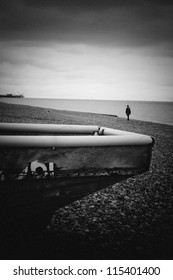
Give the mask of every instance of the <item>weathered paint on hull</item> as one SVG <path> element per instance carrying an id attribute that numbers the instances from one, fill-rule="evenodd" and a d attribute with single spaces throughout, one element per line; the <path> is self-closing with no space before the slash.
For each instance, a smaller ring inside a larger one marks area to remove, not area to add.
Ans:
<path id="1" fill-rule="evenodd" d="M 151 146 L 125 146 L 119 147 L 115 146 L 113 147 L 95 147 L 53 148 L 12 148 L 4 149 L 0 150 L 0 169 L 5 170 L 11 174 L 16 173 L 21 171 L 30 163 L 36 161 L 39 163 L 46 163 L 53 162 L 56 166 L 54 171 L 56 176 L 62 176 L 65 174 L 73 175 L 73 173 L 82 173 L 86 174 L 92 172 L 97 174 L 97 170 L 99 171 L 119 169 L 136 169 L 145 168 L 146 170 L 149 168 L 151 153 Z"/>

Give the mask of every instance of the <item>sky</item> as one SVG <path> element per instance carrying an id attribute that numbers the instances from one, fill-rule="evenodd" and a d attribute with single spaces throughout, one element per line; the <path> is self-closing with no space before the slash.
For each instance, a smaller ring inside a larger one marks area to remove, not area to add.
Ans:
<path id="1" fill-rule="evenodd" d="M 127 100 L 173 101 L 173 2 L 165 0 L 63 0 L 0 0 L 0 94 L 12 93 L 17 94 L 22 94 L 26 97 L 47 98 L 65 98 Z"/>

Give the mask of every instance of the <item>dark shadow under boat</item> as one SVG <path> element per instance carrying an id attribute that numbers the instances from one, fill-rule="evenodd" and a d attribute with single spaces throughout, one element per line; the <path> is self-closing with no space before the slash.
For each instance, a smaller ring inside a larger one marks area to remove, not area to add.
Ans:
<path id="1" fill-rule="evenodd" d="M 140 174 L 149 170 L 154 139 L 149 136 L 97 126 L 88 126 L 37 124 L 12 124 L 0 123 L 0 130 L 0 204 L 1 234 L 2 238 L 10 239 L 12 235 L 18 238 L 30 238 L 36 236 L 44 230 L 49 222 L 54 211 L 74 201 L 133 176 Z"/>

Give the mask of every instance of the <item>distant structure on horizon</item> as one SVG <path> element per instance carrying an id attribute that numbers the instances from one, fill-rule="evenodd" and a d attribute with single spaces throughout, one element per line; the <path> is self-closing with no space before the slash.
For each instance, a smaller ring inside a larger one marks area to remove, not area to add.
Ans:
<path id="1" fill-rule="evenodd" d="M 2 94 L 4 95 L 0 94 L 0 98 L 4 97 L 7 98 L 24 98 L 24 95 L 20 94 L 15 95 L 13 94 Z"/>

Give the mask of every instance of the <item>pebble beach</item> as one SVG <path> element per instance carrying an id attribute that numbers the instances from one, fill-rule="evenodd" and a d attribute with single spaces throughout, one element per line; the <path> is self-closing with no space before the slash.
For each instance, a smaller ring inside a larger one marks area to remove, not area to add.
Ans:
<path id="1" fill-rule="evenodd" d="M 95 125 L 102 126 L 149 135 L 155 137 L 155 144 L 153 150 L 150 170 L 140 175 L 128 179 L 85 197 L 69 205 L 59 209 L 55 212 L 48 226 L 44 237 L 37 242 L 37 250 L 33 251 L 31 255 L 23 254 L 19 257 L 26 259 L 91 259 L 95 260 L 104 259 L 123 260 L 134 259 L 140 259 L 151 260 L 155 259 L 166 260 L 173 258 L 173 147 L 172 143 L 173 135 L 173 126 L 130 119 L 131 121 L 111 115 L 55 110 L 47 108 L 42 108 L 20 105 L 8 104 L 0 102 L 0 122 L 33 123 L 70 124 Z M 13 254 L 10 259 L 16 257 Z"/>

